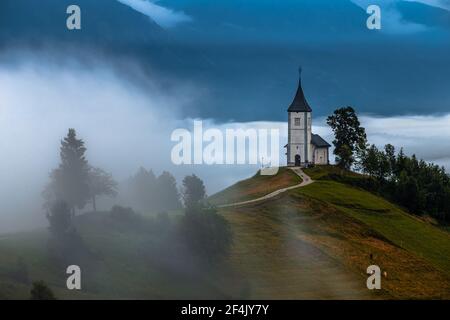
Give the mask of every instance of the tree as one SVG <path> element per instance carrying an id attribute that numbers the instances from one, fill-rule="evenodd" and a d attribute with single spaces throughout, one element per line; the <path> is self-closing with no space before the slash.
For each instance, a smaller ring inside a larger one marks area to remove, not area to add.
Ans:
<path id="1" fill-rule="evenodd" d="M 181 208 L 180 196 L 177 187 L 175 179 L 169 172 L 165 171 L 157 178 L 156 187 L 157 202 L 156 204 L 158 210 L 170 210 L 177 209 Z"/>
<path id="2" fill-rule="evenodd" d="M 177 209 L 181 208 L 180 196 L 177 187 L 176 180 L 169 172 L 165 171 L 158 177 L 156 178 L 152 170 L 147 171 L 146 169 L 141 167 L 137 173 L 130 179 L 130 184 L 133 198 L 137 204 L 137 207 L 142 210 L 147 210 L 155 212 L 160 212 L 160 211 Z"/>
<path id="3" fill-rule="evenodd" d="M 145 168 L 141 167 L 135 175 L 131 179 L 131 185 L 132 197 L 138 208 L 145 210 L 153 210 L 155 206 L 157 200 L 156 193 L 156 177 L 152 170 L 147 171 Z"/>
<path id="4" fill-rule="evenodd" d="M 360 162 L 360 166 L 363 172 L 369 175 L 373 176 L 378 170 L 379 163 L 379 159 L 378 155 L 379 151 L 375 145 L 372 145 L 364 152 Z"/>
<path id="5" fill-rule="evenodd" d="M 68 204 L 74 215 L 75 208 L 82 209 L 90 198 L 89 189 L 89 166 L 84 154 L 86 151 L 83 140 L 77 139 L 75 129 L 69 129 L 67 136 L 61 141 L 60 154 L 61 161 L 59 167 L 50 174 L 51 181 L 47 186 L 43 193 L 46 203 L 47 210 L 51 206 L 52 202 L 62 200 Z"/>
<path id="6" fill-rule="evenodd" d="M 197 205 L 204 200 L 206 196 L 205 187 L 203 181 L 194 174 L 193 175 L 185 177 L 182 182 L 183 186 L 182 193 L 183 191 L 183 200 L 186 207 L 191 207 Z"/>
<path id="7" fill-rule="evenodd" d="M 30 299 L 33 300 L 56 300 L 56 298 L 54 294 L 50 288 L 46 285 L 44 281 L 40 280 L 42 281 L 39 281 L 33 282 L 31 291 L 30 292 Z"/>
<path id="8" fill-rule="evenodd" d="M 395 174 L 394 173 L 394 171 L 396 167 L 396 161 L 395 148 L 394 146 L 390 144 L 386 144 L 384 150 L 385 148 L 385 153 L 388 161 L 389 163 L 389 175 Z"/>
<path id="9" fill-rule="evenodd" d="M 49 228 L 50 231 L 53 236 L 58 239 L 62 239 L 72 228 L 72 216 L 71 211 L 69 206 L 64 200 L 59 200 L 54 202 L 47 216 L 50 225 Z"/>
<path id="10" fill-rule="evenodd" d="M 73 221 L 74 217 L 68 204 L 64 200 L 60 200 L 53 203 L 47 215 L 50 224 L 49 229 L 51 237 L 49 239 L 48 246 L 50 258 L 61 265 L 65 265 L 71 261 L 82 261 L 89 252 L 88 248 L 85 245 L 80 235 L 75 228 Z"/>
<path id="11" fill-rule="evenodd" d="M 335 137 L 333 144 L 335 148 L 334 153 L 336 156 L 336 161 L 341 168 L 350 169 L 355 160 L 355 155 L 359 154 L 365 150 L 367 141 L 365 130 L 361 125 L 354 109 L 348 106 L 348 107 L 336 109 L 333 114 L 327 118 L 327 123 L 333 130 Z"/>
<path id="12" fill-rule="evenodd" d="M 398 178 L 403 171 L 406 170 L 407 164 L 407 159 L 404 153 L 403 148 L 401 148 L 396 158 L 395 165 L 393 172 L 395 178 Z"/>
<path id="13" fill-rule="evenodd" d="M 232 246 L 232 233 L 231 228 L 227 220 L 222 216 L 218 214 L 216 209 L 212 208 L 202 208 L 198 206 L 187 209 L 181 221 L 181 229 L 184 242 L 188 247 L 192 254 L 199 259 L 209 265 L 217 263 L 222 258 L 228 255 Z"/>
<path id="14" fill-rule="evenodd" d="M 113 179 L 112 175 L 99 168 L 92 168 L 89 172 L 89 187 L 90 195 L 92 200 L 93 210 L 97 212 L 96 203 L 96 197 L 104 195 L 115 197 L 117 194 L 117 182 Z"/>

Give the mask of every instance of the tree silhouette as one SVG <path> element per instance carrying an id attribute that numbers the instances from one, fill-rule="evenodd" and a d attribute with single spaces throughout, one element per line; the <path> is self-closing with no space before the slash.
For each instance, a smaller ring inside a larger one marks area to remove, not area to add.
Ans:
<path id="1" fill-rule="evenodd" d="M 89 188 L 89 167 L 88 162 L 85 157 L 86 148 L 84 146 L 84 140 L 77 139 L 75 129 L 69 129 L 67 136 L 61 141 L 60 154 L 61 161 L 59 167 L 51 172 L 50 177 L 51 181 L 44 190 L 43 195 L 46 201 L 46 206 L 48 210 L 54 201 L 63 200 L 68 204 L 74 215 L 75 208 L 82 209 L 86 204 L 90 197 Z"/>
<path id="2" fill-rule="evenodd" d="M 182 191 L 183 199 L 185 206 L 189 208 L 198 204 L 205 199 L 206 195 L 205 188 L 203 181 L 194 174 L 193 175 L 187 176 L 182 180 L 183 187 Z"/>
<path id="3" fill-rule="evenodd" d="M 177 187 L 175 178 L 168 172 L 164 171 L 157 179 L 156 184 L 157 206 L 157 210 L 170 210 L 177 209 L 181 208 L 180 196 Z"/>
<path id="4" fill-rule="evenodd" d="M 33 300 L 56 300 L 56 298 L 52 291 L 45 283 L 43 280 L 39 281 L 33 282 L 31 291 L 30 292 L 30 299 Z"/>
<path id="5" fill-rule="evenodd" d="M 61 239 L 71 230 L 72 226 L 72 217 L 69 205 L 64 201 L 60 200 L 54 202 L 49 211 L 47 215 L 47 220 L 48 218 L 50 224 L 49 229 L 52 235 L 57 239 Z"/>
<path id="6" fill-rule="evenodd" d="M 145 210 L 153 210 L 155 206 L 155 202 L 157 201 L 156 192 L 156 177 L 152 170 L 147 171 L 145 168 L 141 167 L 135 175 L 131 179 L 131 187 L 133 195 L 133 199 L 136 203 L 139 208 Z"/>
<path id="7" fill-rule="evenodd" d="M 89 188 L 93 209 L 95 211 L 97 211 L 96 204 L 96 197 L 104 195 L 115 197 L 117 194 L 117 182 L 113 179 L 112 175 L 99 168 L 91 168 L 89 175 Z"/>
<path id="8" fill-rule="evenodd" d="M 365 130 L 361 125 L 355 111 L 352 107 L 348 106 L 348 107 L 336 109 L 333 114 L 327 118 L 327 123 L 332 129 L 335 135 L 335 138 L 333 144 L 335 148 L 334 153 L 336 156 L 336 161 L 341 168 L 350 169 L 355 160 L 355 155 L 365 150 L 367 141 Z"/>

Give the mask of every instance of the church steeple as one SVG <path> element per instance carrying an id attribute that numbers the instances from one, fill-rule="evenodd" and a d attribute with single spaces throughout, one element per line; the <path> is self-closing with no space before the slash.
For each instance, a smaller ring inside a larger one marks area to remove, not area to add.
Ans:
<path id="1" fill-rule="evenodd" d="M 302 70 L 300 66 L 299 71 L 299 79 L 298 88 L 294 99 L 288 109 L 288 112 L 312 112 L 311 108 L 306 100 L 302 87 L 301 82 L 301 74 Z"/>

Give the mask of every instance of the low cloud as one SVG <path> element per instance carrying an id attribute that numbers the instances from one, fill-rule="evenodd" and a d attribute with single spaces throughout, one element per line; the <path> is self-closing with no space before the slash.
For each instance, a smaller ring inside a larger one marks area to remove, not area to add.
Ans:
<path id="1" fill-rule="evenodd" d="M 0 64 L 0 149 L 2 153 L 0 160 L 0 232 L 46 225 L 42 204 L 41 192 L 48 179 L 49 172 L 58 165 L 60 141 L 67 133 L 68 128 L 75 128 L 79 137 L 86 141 L 87 158 L 90 163 L 112 173 L 116 180 L 122 181 L 135 173 L 140 166 L 153 169 L 157 175 L 164 170 L 172 171 L 179 183 L 185 175 L 195 173 L 205 181 L 208 194 L 214 193 L 237 181 L 253 174 L 259 169 L 259 165 L 174 165 L 171 160 L 171 150 L 176 143 L 171 141 L 171 133 L 178 128 L 192 129 L 193 119 L 182 119 L 180 110 L 193 108 L 200 98 L 198 92 L 204 92 L 193 85 L 172 81 L 172 86 L 177 88 L 177 92 L 162 93 L 157 84 L 161 80 L 158 75 L 146 75 L 145 85 L 132 83 L 107 65 L 92 58 L 88 68 L 72 61 L 53 63 L 51 57 L 36 55 L 22 55 L 16 51 L 8 54 L 24 58 L 12 64 Z M 286 126 L 278 123 L 240 123 L 218 124 L 211 120 L 205 119 L 204 128 L 217 128 L 225 132 L 226 128 L 255 128 Z M 164 84 L 169 80 L 164 78 Z"/>
<path id="2" fill-rule="evenodd" d="M 380 148 L 389 143 L 395 146 L 399 150 L 402 146 L 405 153 L 409 155 L 416 154 L 418 157 L 430 162 L 446 167 L 447 171 L 450 171 L 450 114 L 444 114 L 440 115 L 420 116 L 411 115 L 387 117 L 370 115 L 361 115 L 360 120 L 367 132 L 369 143 L 377 145 Z M 325 119 L 318 119 L 318 126 L 314 129 L 331 143 L 333 136 L 330 128 L 326 126 Z"/>
<path id="3" fill-rule="evenodd" d="M 167 94 L 162 93 L 157 84 L 160 80 L 157 75 L 147 76 L 145 85 L 135 85 L 101 62 L 94 61 L 89 69 L 72 62 L 53 64 L 50 58 L 40 56 L 26 56 L 22 62 L 11 65 L 0 64 L 0 151 L 0 232 L 46 225 L 42 207 L 41 190 L 47 181 L 50 170 L 58 165 L 60 139 L 67 134 L 67 129 L 73 127 L 86 142 L 88 159 L 91 164 L 109 171 L 119 181 L 126 179 L 141 166 L 154 169 L 157 174 L 164 170 L 172 171 L 179 183 L 185 175 L 195 173 L 205 181 L 208 194 L 214 193 L 240 180 L 253 175 L 261 165 L 174 165 L 171 160 L 171 150 L 177 144 L 171 140 L 171 133 L 178 128 L 193 129 L 193 119 L 182 119 L 180 110 L 194 107 L 201 98 L 194 84 L 187 85 L 171 79 L 178 92 Z M 405 153 L 412 154 L 450 169 L 450 113 L 445 115 L 384 117 L 362 114 L 361 120 L 367 131 L 370 143 L 374 143 L 380 147 L 387 143 L 404 148 Z M 284 145 L 287 141 L 287 124 L 283 122 L 246 122 L 218 123 L 210 119 L 203 119 L 204 129 L 215 128 L 223 132 L 227 129 L 279 129 L 280 135 L 279 152 L 281 165 L 286 162 Z M 314 118 L 313 132 L 319 134 L 331 143 L 333 135 L 324 118 Z"/>
<path id="4" fill-rule="evenodd" d="M 156 4 L 150 1 L 146 0 L 116 0 L 149 17 L 153 20 L 159 25 L 164 28 L 170 28 L 175 26 L 181 23 L 192 21 L 191 17 L 190 17 L 183 12 L 177 12 L 165 7 Z"/>
<path id="5" fill-rule="evenodd" d="M 132 84 L 100 62 L 95 63 L 95 67 L 87 69 L 72 62 L 54 64 L 50 62 L 51 58 L 40 56 L 29 56 L 23 62 L 13 65 L 0 65 L 0 148 L 3 152 L 0 161 L 0 231 L 14 229 L 20 226 L 31 226 L 43 222 L 41 191 L 48 178 L 49 171 L 59 164 L 59 142 L 67 133 L 68 128 L 76 128 L 79 137 L 85 140 L 87 149 L 87 158 L 92 165 L 101 167 L 110 172 L 120 181 L 131 175 L 141 166 L 155 169 L 160 172 L 170 164 L 170 129 L 176 126 L 175 120 L 180 109 L 188 106 L 191 102 L 187 97 L 194 99 L 197 93 L 182 84 L 178 84 L 180 95 L 164 95 L 152 84 L 158 81 L 158 77 L 147 79 L 145 90 Z"/>

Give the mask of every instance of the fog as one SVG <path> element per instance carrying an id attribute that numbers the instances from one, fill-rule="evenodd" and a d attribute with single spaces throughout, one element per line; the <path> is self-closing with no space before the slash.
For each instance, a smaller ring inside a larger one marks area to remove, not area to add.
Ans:
<path id="1" fill-rule="evenodd" d="M 178 128 L 192 129 L 193 119 L 181 119 L 181 110 L 194 110 L 197 103 L 210 97 L 209 89 L 148 72 L 140 74 L 134 79 L 109 65 L 107 61 L 91 56 L 89 63 L 68 58 L 61 60 L 44 54 L 28 55 L 18 52 L 8 52 L 3 56 L 16 57 L 15 63 L 0 63 L 0 232 L 8 232 L 45 226 L 46 222 L 42 206 L 41 192 L 48 179 L 49 172 L 59 164 L 59 142 L 67 133 L 68 128 L 75 128 L 79 137 L 85 141 L 87 149 L 87 158 L 90 164 L 112 173 L 115 179 L 120 182 L 128 178 L 142 166 L 159 174 L 164 170 L 170 171 L 179 183 L 185 175 L 194 173 L 204 180 L 209 196 L 239 180 L 254 175 L 259 165 L 187 165 L 175 166 L 171 161 L 171 150 L 175 143 L 170 140 L 172 131 Z M 398 147 L 403 146 L 407 154 L 416 153 L 420 158 L 450 167 L 450 115 L 380 117 L 372 115 L 362 115 L 361 120 L 367 130 L 370 142 L 381 146 L 389 142 Z M 286 163 L 283 148 L 286 141 L 287 125 L 281 122 L 217 123 L 212 119 L 204 119 L 204 128 L 213 127 L 224 132 L 226 128 L 278 128 L 280 132 L 280 164 Z M 323 118 L 315 118 L 313 130 L 331 143 L 332 135 Z M 177 90 L 161 90 L 161 82 L 168 83 Z M 130 70 L 139 70 L 139 66 L 127 61 Z M 273 107 L 283 109 L 283 105 Z"/>
<path id="2" fill-rule="evenodd" d="M 90 63 L 81 63 L 75 59 L 55 60 L 51 55 L 25 55 L 20 52 L 10 52 L 4 55 L 24 58 L 15 60 L 14 64 L 0 64 L 0 182 L 0 232 L 7 232 L 46 225 L 42 204 L 41 192 L 48 179 L 49 172 L 58 165 L 60 140 L 67 134 L 68 128 L 76 128 L 78 137 L 84 139 L 87 149 L 86 155 L 90 164 L 112 173 L 115 179 L 120 182 L 135 173 L 141 165 L 157 174 L 167 169 L 180 181 L 184 175 L 195 173 L 205 181 L 209 195 L 257 171 L 257 166 L 176 166 L 171 163 L 170 153 L 175 143 L 170 140 L 171 132 L 177 128 L 192 129 L 192 119 L 180 119 L 180 110 L 194 108 L 202 91 L 191 84 L 179 83 L 173 79 L 169 79 L 170 85 L 177 88 L 176 92 L 168 94 L 160 90 L 158 75 L 139 75 L 140 84 L 132 81 L 107 63 L 91 57 Z M 217 125 L 211 120 L 205 120 L 205 127 Z M 129 62 L 130 66 L 138 71 L 138 67 Z"/>

